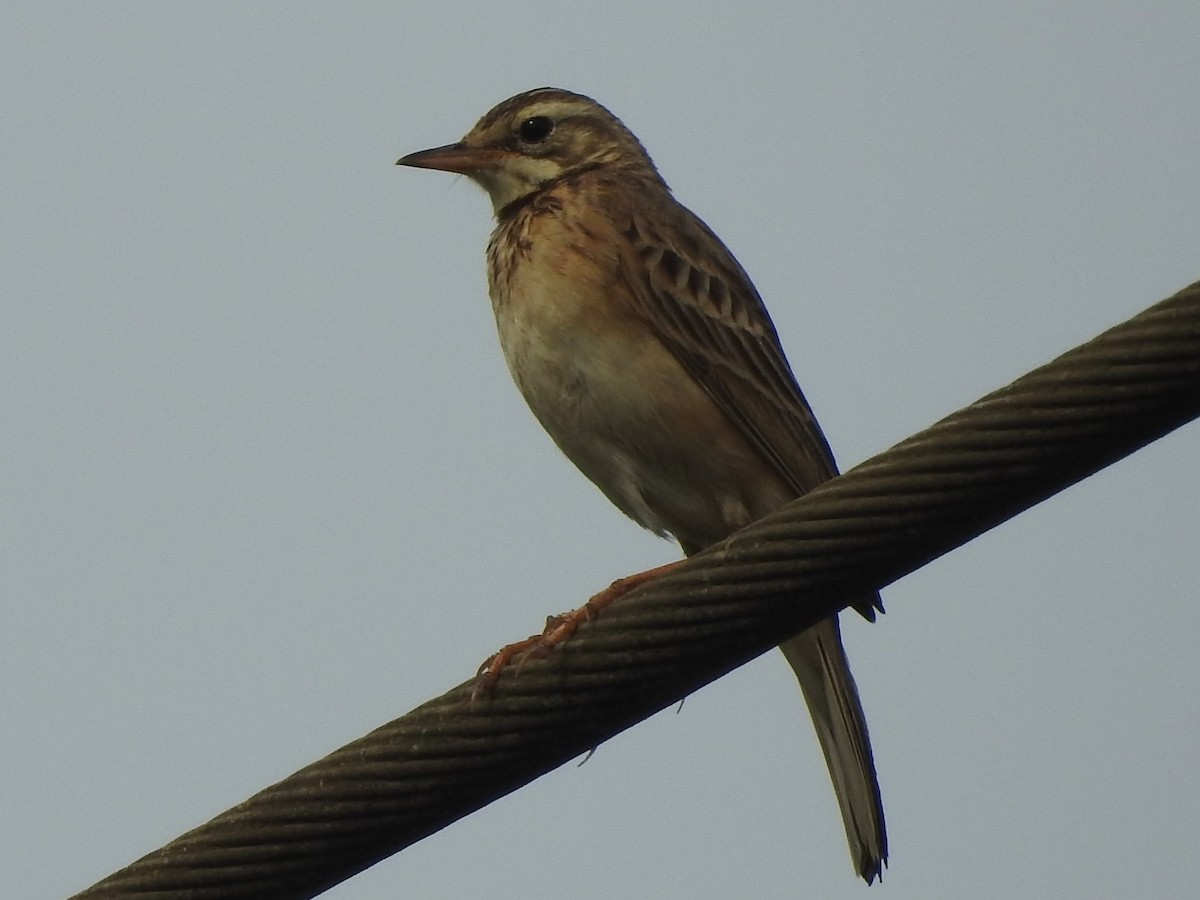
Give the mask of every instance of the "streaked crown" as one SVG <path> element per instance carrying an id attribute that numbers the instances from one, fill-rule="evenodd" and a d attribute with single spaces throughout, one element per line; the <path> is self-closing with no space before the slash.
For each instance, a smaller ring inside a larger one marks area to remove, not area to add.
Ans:
<path id="1" fill-rule="evenodd" d="M 496 212 L 562 178 L 583 171 L 604 167 L 626 168 L 659 179 L 656 169 L 640 142 L 617 117 L 591 98 L 562 89 L 546 87 L 528 91 L 504 101 L 485 114 L 458 144 L 406 156 L 399 163 L 466 173 L 488 191 Z"/>

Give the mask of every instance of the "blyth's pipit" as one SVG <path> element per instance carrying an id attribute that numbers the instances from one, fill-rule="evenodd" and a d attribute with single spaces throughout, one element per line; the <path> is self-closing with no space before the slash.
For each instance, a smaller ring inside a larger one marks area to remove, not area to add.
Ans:
<path id="1" fill-rule="evenodd" d="M 564 453 L 621 511 L 656 534 L 674 536 L 688 555 L 705 548 L 837 474 L 833 455 L 789 367 L 771 320 L 752 282 L 732 254 L 703 222 L 675 200 L 639 141 L 613 114 L 591 99 L 565 90 L 544 88 L 517 95 L 490 110 L 459 143 L 407 155 L 398 164 L 466 174 L 488 191 L 498 221 L 487 250 L 489 288 L 503 352 L 512 375 L 534 414 Z M 868 884 L 880 875 L 887 858 L 884 817 L 864 715 L 843 649 L 837 617 L 832 617 L 780 645 L 801 684 L 833 782 L 855 866 Z M 869 619 L 881 607 L 877 593 L 852 604 Z"/>

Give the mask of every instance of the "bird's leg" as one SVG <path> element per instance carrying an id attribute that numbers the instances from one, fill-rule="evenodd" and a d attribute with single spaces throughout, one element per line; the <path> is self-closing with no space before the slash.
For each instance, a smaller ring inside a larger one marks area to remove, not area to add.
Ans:
<path id="1" fill-rule="evenodd" d="M 537 645 L 528 651 L 528 657 L 537 658 L 544 656 L 555 646 L 570 637 L 582 623 L 596 618 L 603 609 L 632 590 L 677 567 L 684 560 L 676 560 L 614 581 L 609 587 L 594 595 L 582 606 L 575 610 L 555 616 L 548 616 L 544 633 L 538 637 Z"/>
<path id="2" fill-rule="evenodd" d="M 477 671 L 477 683 L 472 694 L 472 699 L 482 692 L 489 692 L 505 668 L 515 662 L 518 672 L 524 661 L 546 657 L 553 648 L 569 638 L 582 623 L 595 619 L 601 611 L 618 599 L 638 587 L 678 566 L 681 559 L 615 580 L 610 586 L 594 595 L 581 607 L 563 614 L 548 616 L 542 633 L 508 645 L 487 659 Z"/>

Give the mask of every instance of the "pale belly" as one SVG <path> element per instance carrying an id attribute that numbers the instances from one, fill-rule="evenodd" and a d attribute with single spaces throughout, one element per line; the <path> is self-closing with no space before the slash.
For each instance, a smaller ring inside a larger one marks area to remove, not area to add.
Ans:
<path id="1" fill-rule="evenodd" d="M 791 499 L 792 493 L 702 389 L 640 321 L 623 328 L 597 316 L 567 293 L 559 293 L 549 302 L 495 304 L 500 340 L 511 374 L 536 417 L 566 455 L 622 511 L 652 532 L 673 535 L 688 548 L 707 546 Z"/>

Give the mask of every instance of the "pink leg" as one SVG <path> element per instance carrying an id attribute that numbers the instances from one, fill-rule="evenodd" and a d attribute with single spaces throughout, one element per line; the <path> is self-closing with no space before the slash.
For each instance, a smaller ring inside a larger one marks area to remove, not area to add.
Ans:
<path id="1" fill-rule="evenodd" d="M 494 686 L 502 671 L 515 661 L 518 672 L 522 663 L 529 659 L 544 658 L 556 646 L 569 638 L 581 624 L 597 617 L 603 609 L 632 590 L 678 566 L 682 559 L 615 580 L 608 588 L 591 597 L 584 605 L 572 611 L 548 618 L 543 632 L 506 646 L 486 660 L 477 671 L 477 683 L 472 695 L 472 700 L 482 692 L 489 692 Z"/>

